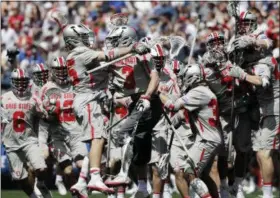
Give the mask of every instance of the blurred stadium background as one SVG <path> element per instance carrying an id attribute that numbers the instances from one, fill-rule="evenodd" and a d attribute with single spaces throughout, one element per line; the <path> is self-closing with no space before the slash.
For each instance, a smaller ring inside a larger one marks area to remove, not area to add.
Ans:
<path id="1" fill-rule="evenodd" d="M 30 70 L 34 64 L 42 62 L 47 64 L 55 56 L 67 55 L 66 54 L 62 37 L 56 24 L 50 20 L 50 11 L 54 9 L 58 9 L 66 14 L 70 23 L 82 23 L 88 25 L 94 32 L 96 36 L 96 48 L 102 48 L 106 36 L 109 30 L 108 28 L 109 19 L 112 14 L 122 12 L 129 13 L 129 25 L 133 26 L 138 32 L 140 37 L 149 36 L 153 38 L 162 35 L 169 35 L 173 34 L 182 36 L 190 43 L 196 31 L 194 23 L 200 17 L 197 41 L 194 51 L 194 59 L 196 59 L 206 51 L 205 39 L 209 32 L 215 30 L 223 32 L 228 41 L 234 33 L 234 22 L 229 15 L 226 9 L 228 2 L 162 2 L 158 1 L 144 2 L 126 2 L 122 1 L 100 2 L 67 1 L 53 2 L 36 2 L 28 1 L 24 2 L 2 1 L 1 4 L 1 94 L 7 91 L 11 88 L 10 81 L 10 74 L 12 69 L 7 61 L 7 48 L 16 45 L 20 50 L 18 57 L 18 65 L 23 68 Z M 249 9 L 257 15 L 259 28 L 266 32 L 270 39 L 272 39 L 274 47 L 273 52 L 274 57 L 279 60 L 279 49 L 280 45 L 279 38 L 279 2 L 265 1 L 241 1 L 240 12 Z M 8 167 L 8 163 L 3 146 L 1 146 L 1 172 L 2 198 L 24 197 L 24 193 L 17 191 L 10 191 L 17 188 L 11 181 Z M 52 167 L 48 170 L 53 177 L 49 177 L 48 185 L 54 189 L 54 177 Z M 257 192 L 247 197 L 257 197 Z M 54 197 L 60 197 L 57 193 Z"/>

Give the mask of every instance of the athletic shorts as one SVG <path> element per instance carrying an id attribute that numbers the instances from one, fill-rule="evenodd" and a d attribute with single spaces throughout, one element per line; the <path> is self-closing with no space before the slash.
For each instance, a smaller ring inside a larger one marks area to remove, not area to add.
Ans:
<path id="1" fill-rule="evenodd" d="M 262 118 L 260 123 L 260 127 L 258 131 L 256 132 L 255 133 L 253 137 L 253 149 L 254 151 L 265 150 L 280 149 L 279 145 L 280 139 L 280 127 L 279 120 L 280 122 L 279 115 L 274 115 L 276 116 L 267 116 Z"/>
<path id="2" fill-rule="evenodd" d="M 87 155 L 88 153 L 86 143 L 82 142 L 82 138 L 80 134 L 70 134 L 63 139 L 63 138 L 52 137 L 52 147 L 54 148 L 52 153 L 58 163 L 64 162 L 64 161 L 68 160 L 72 161 L 72 158 L 74 161 L 76 157 L 80 155 L 81 156 L 83 157 Z"/>
<path id="3" fill-rule="evenodd" d="M 28 177 L 27 164 L 28 163 L 31 165 L 34 170 L 40 169 L 44 169 L 47 167 L 44 158 L 43 154 L 38 144 L 34 143 L 35 144 L 29 144 L 18 150 L 14 151 L 7 152 L 7 157 L 9 161 L 9 165 L 11 174 L 13 180 L 22 180 Z"/>

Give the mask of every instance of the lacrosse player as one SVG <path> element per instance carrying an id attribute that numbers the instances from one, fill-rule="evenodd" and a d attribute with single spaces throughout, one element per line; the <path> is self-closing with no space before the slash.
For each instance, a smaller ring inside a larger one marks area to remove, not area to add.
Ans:
<path id="1" fill-rule="evenodd" d="M 91 190 L 95 190 L 107 193 L 114 193 L 113 189 L 109 188 L 104 184 L 100 175 L 100 166 L 102 151 L 104 144 L 103 131 L 104 133 L 104 117 L 101 110 L 101 103 L 104 97 L 106 96 L 105 91 L 108 85 L 108 72 L 104 70 L 100 70 L 93 73 L 87 74 L 86 71 L 97 67 L 101 61 L 110 61 L 130 52 L 145 53 L 147 49 L 144 45 L 138 44 L 131 45 L 125 48 L 120 49 L 116 48 L 105 51 L 95 51 L 90 48 L 93 44 L 94 38 L 93 32 L 83 25 L 68 24 L 63 30 L 63 35 L 66 47 L 69 51 L 67 59 L 68 72 L 76 95 L 73 103 L 74 111 L 78 120 L 82 122 L 85 138 L 91 141 L 91 148 L 89 157 L 90 161 L 90 173 L 91 177 L 88 183 L 88 188 Z M 77 186 L 78 190 L 82 190 L 86 187 L 82 184 Z"/>
<path id="2" fill-rule="evenodd" d="M 176 100 L 173 100 L 169 95 L 160 94 L 161 99 L 165 106 L 168 110 L 178 112 L 172 117 L 172 121 L 175 127 L 178 127 L 182 121 L 189 122 L 192 128 L 192 132 L 195 134 L 195 139 L 193 145 L 188 150 L 187 164 L 184 168 L 185 174 L 188 180 L 191 189 L 200 197 L 211 197 L 207 187 L 198 177 L 202 177 L 206 180 L 211 180 L 209 173 L 211 166 L 218 149 L 221 145 L 222 141 L 219 125 L 218 108 L 218 103 L 216 97 L 206 85 L 202 68 L 196 64 L 186 66 L 184 77 L 184 85 L 186 89 L 183 96 Z M 212 197 L 219 197 L 216 194 Z M 186 152 L 184 149 L 180 152 Z"/>
<path id="3" fill-rule="evenodd" d="M 245 175 L 246 163 L 246 158 L 247 153 L 251 148 L 251 133 L 250 118 L 248 112 L 249 97 L 247 96 L 248 88 L 244 83 L 240 82 L 240 85 L 235 87 L 234 109 L 235 117 L 234 129 L 232 129 L 231 119 L 232 87 L 232 77 L 228 76 L 229 71 L 233 64 L 228 60 L 225 47 L 226 45 L 224 35 L 218 32 L 213 32 L 207 36 L 207 52 L 203 55 L 202 64 L 204 65 L 206 78 L 208 85 L 217 97 L 219 105 L 219 112 L 222 130 L 223 130 L 224 140 L 225 147 L 219 156 L 218 163 L 220 178 L 221 180 L 220 193 L 222 197 L 228 197 L 228 186 L 226 178 L 227 176 L 227 170 L 228 148 L 229 141 L 228 135 L 231 131 L 233 136 L 233 144 L 236 151 L 236 157 L 234 165 L 235 167 L 235 182 L 232 189 L 232 194 L 237 197 L 244 197 L 243 189 L 241 183 Z"/>
<path id="4" fill-rule="evenodd" d="M 77 121 L 73 111 L 73 102 L 75 95 L 72 87 L 69 82 L 68 72 L 65 59 L 62 57 L 56 57 L 52 62 L 50 66 L 51 70 L 51 81 L 47 82 L 42 88 L 40 97 L 43 103 L 43 106 L 50 116 L 49 117 L 49 131 L 51 131 L 51 145 L 53 148 L 53 154 L 57 161 L 60 168 L 63 172 L 66 178 L 65 180 L 70 188 L 75 182 L 75 178 L 73 178 L 72 165 L 72 158 L 78 168 L 82 168 L 82 162 L 85 156 L 87 156 L 87 151 L 86 144 L 82 142 L 83 138 L 82 129 L 80 125 Z"/>
<path id="5" fill-rule="evenodd" d="M 279 69 L 279 65 L 271 53 L 271 42 L 266 35 L 257 30 L 257 20 L 255 15 L 248 11 L 246 12 L 242 12 L 240 16 L 240 26 L 239 31 L 240 37 L 234 40 L 232 48 L 232 52 L 236 51 L 238 55 L 238 66 L 231 68 L 229 75 L 247 83 L 251 86 L 256 95 L 260 107 L 261 121 L 260 119 L 259 130 L 254 134 L 253 145 L 253 150 L 257 152 L 257 160 L 260 167 L 261 173 L 263 180 L 263 197 L 268 198 L 273 198 L 272 189 L 272 185 L 271 187 L 274 172 L 274 168 L 272 158 L 272 151 L 279 149 L 279 136 L 280 132 L 279 119 L 279 98 L 280 94 L 279 83 L 280 76 Z"/>
<path id="6" fill-rule="evenodd" d="M 120 145 L 126 144 L 122 161 L 123 163 L 121 171 L 114 180 L 106 183 L 111 186 L 116 186 L 127 185 L 130 180 L 128 177 L 128 171 L 131 161 L 138 167 L 138 190 L 136 194 L 142 194 L 144 198 L 148 196 L 146 177 L 147 177 L 147 163 L 149 162 L 151 153 L 151 136 L 152 128 L 154 127 L 160 116 L 161 108 L 159 99 L 153 95 L 156 91 L 159 80 L 158 72 L 151 61 L 151 54 L 141 55 L 134 55 L 116 63 L 110 68 L 113 75 L 113 83 L 117 92 L 121 93 L 123 97 L 131 97 L 132 101 L 128 108 L 130 112 L 128 117 L 119 129 L 120 133 L 119 138 Z M 135 45 L 138 39 L 136 31 L 131 26 L 123 25 L 114 28 L 105 39 L 106 49 L 114 49 L 118 47 L 125 47 Z M 128 139 L 122 138 L 127 134 L 132 134 Z"/>
<path id="7" fill-rule="evenodd" d="M 50 192 L 47 188 L 44 183 L 46 176 L 46 166 L 44 158 L 39 145 L 37 136 L 35 132 L 35 128 L 36 126 L 34 122 L 39 115 L 40 117 L 42 113 L 38 107 L 37 99 L 32 96 L 29 85 L 30 81 L 30 78 L 24 70 L 20 69 L 14 69 L 11 75 L 12 83 L 12 91 L 5 93 L 2 97 L 1 107 L 7 112 L 9 123 L 6 124 L 2 139 L 6 149 L 8 159 L 9 159 L 12 178 L 19 183 L 24 191 L 28 196 L 34 198 L 38 196 L 33 191 L 33 186 L 27 181 L 28 173 L 26 167 L 26 163 L 29 162 L 35 171 L 35 174 L 38 180 L 36 186 L 44 198 L 51 198 L 52 196 Z"/>

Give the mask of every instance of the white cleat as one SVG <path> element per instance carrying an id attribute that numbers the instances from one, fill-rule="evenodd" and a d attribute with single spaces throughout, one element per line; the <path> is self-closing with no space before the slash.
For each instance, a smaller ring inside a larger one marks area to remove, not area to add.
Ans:
<path id="1" fill-rule="evenodd" d="M 42 195 L 43 198 L 52 198 L 52 194 L 51 193 L 44 183 L 40 182 L 37 182 L 36 186 Z"/>
<path id="2" fill-rule="evenodd" d="M 67 191 L 64 185 L 63 181 L 56 180 L 55 184 L 58 190 L 59 194 L 63 196 L 67 194 Z"/>
<path id="3" fill-rule="evenodd" d="M 80 182 L 78 182 L 70 188 L 70 192 L 80 198 L 88 198 L 87 185 L 84 181 L 84 183 Z"/>
<path id="4" fill-rule="evenodd" d="M 100 177 L 91 178 L 91 179 L 88 184 L 87 187 L 90 191 L 97 191 L 107 194 L 111 194 L 115 193 L 114 189 L 110 188 L 104 184 L 101 177 L 99 176 Z"/>
<path id="5" fill-rule="evenodd" d="M 129 177 L 128 177 L 120 174 L 116 176 L 113 180 L 107 181 L 106 180 L 106 185 L 110 186 L 111 187 L 125 186 L 129 185 L 129 184 L 131 181 Z"/>
<path id="6" fill-rule="evenodd" d="M 37 178 L 35 178 L 34 188 L 34 192 L 37 197 L 38 198 L 43 198 L 43 197 L 40 191 L 37 187 Z"/>

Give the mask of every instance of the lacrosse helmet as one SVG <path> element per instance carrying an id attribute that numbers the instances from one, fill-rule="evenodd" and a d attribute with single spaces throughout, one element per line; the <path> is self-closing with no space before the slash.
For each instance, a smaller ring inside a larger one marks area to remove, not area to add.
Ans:
<path id="1" fill-rule="evenodd" d="M 222 62 L 226 61 L 226 56 L 225 49 L 226 51 L 225 44 L 225 39 L 223 34 L 219 32 L 211 32 L 207 37 L 207 41 L 206 43 L 207 49 L 209 52 L 210 56 L 216 60 L 216 62 Z"/>
<path id="2" fill-rule="evenodd" d="M 165 65 L 166 61 L 166 56 L 165 52 L 163 48 L 160 44 L 156 44 L 151 48 L 151 52 L 150 53 L 152 57 L 152 62 L 155 67 L 158 71 L 162 69 Z"/>
<path id="3" fill-rule="evenodd" d="M 39 86 L 43 86 L 48 80 L 49 75 L 49 71 L 48 67 L 44 64 L 42 63 L 38 63 L 40 64 L 36 64 L 32 69 L 33 78 L 32 76 L 32 78 L 35 84 Z"/>
<path id="4" fill-rule="evenodd" d="M 180 76 L 182 76 L 184 71 L 184 64 L 176 59 L 174 59 L 170 61 L 170 67 L 171 69 L 177 77 Z"/>
<path id="5" fill-rule="evenodd" d="M 124 25 L 122 26 L 118 26 L 111 30 L 107 37 L 105 39 L 105 45 L 107 49 L 112 49 L 118 47 L 127 47 L 129 46 L 138 40 L 138 37 L 135 29 L 129 26 Z"/>
<path id="6" fill-rule="evenodd" d="M 69 25 L 67 25 L 63 30 L 63 36 L 65 43 L 67 49 L 71 50 L 79 46 L 84 46 L 91 47 L 91 46 L 95 39 L 94 33 L 89 28 L 82 24 L 77 25 L 73 24 Z"/>
<path id="7" fill-rule="evenodd" d="M 57 84 L 62 85 L 67 84 L 68 82 L 68 71 L 65 59 L 63 58 L 65 57 L 57 57 L 55 58 L 54 58 L 51 64 L 52 74 L 52 78 Z"/>
<path id="8" fill-rule="evenodd" d="M 254 32 L 257 28 L 257 19 L 256 15 L 249 11 L 245 11 L 247 12 L 241 12 L 240 17 L 239 24 L 239 28 L 238 33 L 241 35 L 249 34 Z"/>
<path id="9" fill-rule="evenodd" d="M 11 80 L 12 90 L 17 96 L 22 97 L 29 95 L 31 92 L 30 93 L 30 88 L 29 84 L 30 82 L 30 78 L 28 74 L 25 70 L 21 69 L 14 69 L 11 74 Z"/>
<path id="10" fill-rule="evenodd" d="M 184 84 L 186 88 L 187 89 L 192 87 L 198 83 L 204 80 L 204 75 L 203 68 L 201 67 L 197 64 L 190 64 L 192 65 L 187 65 L 185 69 L 184 76 Z"/>

